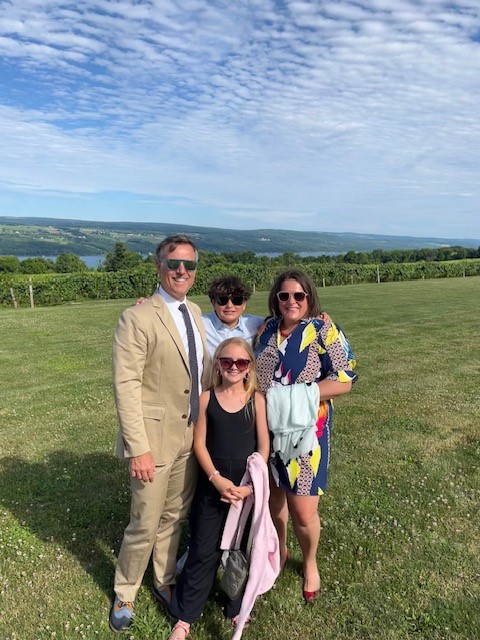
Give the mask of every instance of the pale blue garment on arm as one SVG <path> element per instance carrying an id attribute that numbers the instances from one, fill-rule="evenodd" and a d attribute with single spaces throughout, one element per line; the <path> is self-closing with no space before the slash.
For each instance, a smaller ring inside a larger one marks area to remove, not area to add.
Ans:
<path id="1" fill-rule="evenodd" d="M 317 383 L 298 383 L 284 386 L 276 385 L 268 389 L 266 396 L 267 404 L 267 417 L 269 429 L 273 434 L 273 452 L 278 453 L 285 465 L 290 460 L 309 454 L 319 445 L 316 435 L 316 424 L 320 399 L 320 393 Z"/>

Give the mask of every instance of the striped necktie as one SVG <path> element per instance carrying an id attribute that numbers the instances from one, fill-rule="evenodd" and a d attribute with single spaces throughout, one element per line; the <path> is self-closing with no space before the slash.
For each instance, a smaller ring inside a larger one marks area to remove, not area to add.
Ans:
<path id="1" fill-rule="evenodd" d="M 189 313 L 186 305 L 183 303 L 178 306 L 183 316 L 187 333 L 189 362 L 191 377 L 190 417 L 190 421 L 194 422 L 197 420 L 199 409 L 199 387 L 198 366 L 195 339 L 193 328 Z"/>

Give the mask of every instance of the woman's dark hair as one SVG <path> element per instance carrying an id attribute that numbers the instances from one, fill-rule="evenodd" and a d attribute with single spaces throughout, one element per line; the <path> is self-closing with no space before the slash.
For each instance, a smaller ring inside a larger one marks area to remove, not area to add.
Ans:
<path id="1" fill-rule="evenodd" d="M 317 317 L 321 314 L 321 309 L 319 300 L 314 283 L 306 274 L 298 270 L 293 269 L 284 271 L 278 275 L 270 291 L 268 302 L 270 314 L 276 318 L 282 315 L 280 311 L 277 293 L 282 290 L 282 285 L 285 280 L 294 280 L 298 282 L 307 295 L 308 308 L 305 317 Z"/>
<path id="2" fill-rule="evenodd" d="M 211 282 L 207 293 L 211 301 L 218 296 L 242 296 L 246 302 L 250 297 L 252 292 L 238 277 L 231 275 L 216 277 Z"/>

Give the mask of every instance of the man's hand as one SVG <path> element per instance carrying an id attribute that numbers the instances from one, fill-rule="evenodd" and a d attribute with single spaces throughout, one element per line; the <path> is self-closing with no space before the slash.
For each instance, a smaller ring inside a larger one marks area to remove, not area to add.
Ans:
<path id="1" fill-rule="evenodd" d="M 153 482 L 155 474 L 155 463 L 151 451 L 130 459 L 129 466 L 130 474 L 132 478 L 137 478 L 145 482 Z"/>

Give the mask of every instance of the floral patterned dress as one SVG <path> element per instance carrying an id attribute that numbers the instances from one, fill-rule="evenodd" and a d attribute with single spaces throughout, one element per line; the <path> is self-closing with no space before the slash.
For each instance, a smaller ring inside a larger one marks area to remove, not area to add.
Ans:
<path id="1" fill-rule="evenodd" d="M 264 326 L 257 337 L 255 345 L 256 365 L 261 391 L 265 394 L 270 387 L 277 384 L 284 385 L 299 383 L 316 382 L 326 379 L 342 382 L 352 382 L 357 378 L 354 372 L 355 360 L 349 343 L 342 330 L 332 322 L 326 323 L 316 318 L 302 320 L 290 335 L 282 340 L 279 329 L 281 318 L 271 318 Z M 322 495 L 326 490 L 329 460 L 330 435 L 332 424 L 333 405 L 331 400 L 325 401 L 320 400 L 316 429 L 318 447 L 309 453 L 284 463 L 277 453 L 273 453 L 271 459 L 271 469 L 276 484 L 284 490 L 297 495 Z"/>

